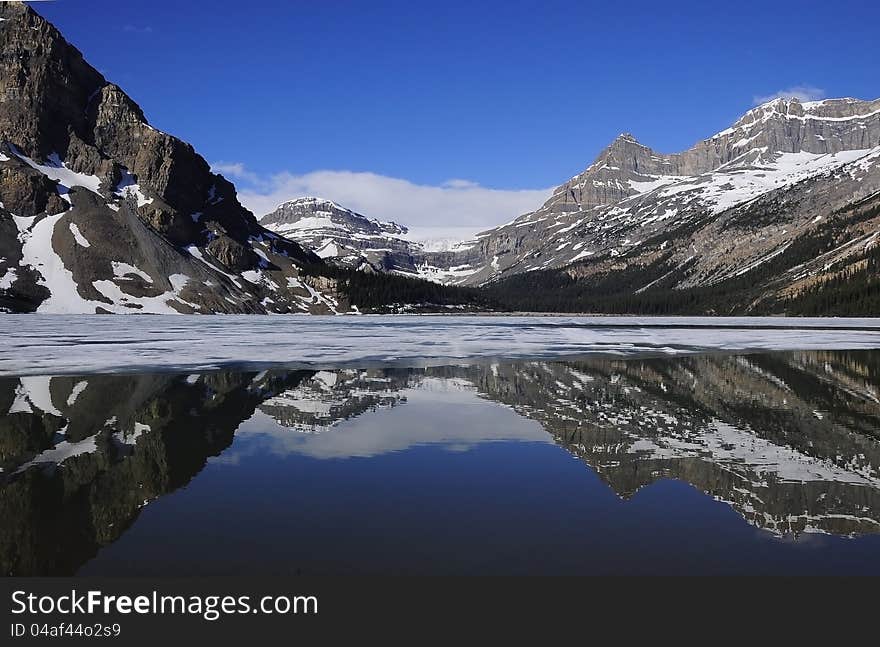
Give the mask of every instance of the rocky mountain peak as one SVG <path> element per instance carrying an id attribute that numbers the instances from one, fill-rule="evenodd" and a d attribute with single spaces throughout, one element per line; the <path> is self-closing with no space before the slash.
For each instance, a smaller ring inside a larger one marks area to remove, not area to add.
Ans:
<path id="1" fill-rule="evenodd" d="M 734 129 L 756 123 L 762 123 L 774 118 L 791 119 L 814 119 L 821 120 L 869 117 L 874 112 L 880 110 L 880 100 L 863 100 L 852 98 L 837 98 L 803 102 L 796 97 L 780 97 L 761 104 L 746 112 L 731 128 Z"/>
<path id="2" fill-rule="evenodd" d="M 640 176 L 653 173 L 662 174 L 665 166 L 669 164 L 668 157 L 658 153 L 637 141 L 631 133 L 621 133 L 612 142 L 598 157 L 596 161 L 588 170 L 603 171 L 620 171 L 624 174 L 630 172 Z"/>
<path id="3" fill-rule="evenodd" d="M 340 208 L 342 208 L 331 200 L 314 196 L 304 196 L 288 200 L 277 208 L 286 207 L 296 207 L 300 206 L 313 205 L 317 208 L 327 211 Z"/>
<path id="4" fill-rule="evenodd" d="M 417 274 L 421 249 L 419 245 L 405 239 L 408 228 L 393 222 L 385 222 L 370 218 L 337 204 L 330 200 L 314 197 L 302 197 L 285 202 L 261 219 L 261 224 L 276 233 L 296 241 L 306 248 L 312 250 L 328 263 L 348 268 L 367 271 Z"/>
<path id="5" fill-rule="evenodd" d="M 57 312 L 245 312 L 334 311 L 340 303 L 304 283 L 299 270 L 322 263 L 316 255 L 264 229 L 239 202 L 233 185 L 212 170 L 190 144 L 150 126 L 142 110 L 120 87 L 108 82 L 56 28 L 23 3 L 0 2 L 0 181 L 0 310 Z"/>
<path id="6" fill-rule="evenodd" d="M 873 147 L 880 130 L 880 99 L 870 101 L 848 98 L 803 102 L 795 98 L 777 98 L 749 110 L 729 128 L 722 131 L 691 149 L 697 152 L 713 147 L 722 153 L 721 160 L 728 161 L 749 151 L 761 149 L 764 154 L 807 152 L 819 154 L 834 153 L 844 150 L 865 150 Z"/>
<path id="7" fill-rule="evenodd" d="M 150 126 L 138 105 L 117 86 L 107 82 L 55 28 L 30 8 L 19 3 L 3 3 L 0 7 L 4 56 L 0 65 L 0 108 L 0 143 L 14 146 L 20 157 L 41 164 L 54 156 L 71 172 L 97 177 L 104 193 L 111 194 L 124 177 L 132 176 L 153 201 L 139 206 L 139 216 L 161 233 L 182 244 L 198 238 L 206 222 L 214 221 L 229 234 L 241 236 L 257 231 L 256 219 L 239 204 L 233 186 L 220 176 L 214 175 L 205 161 L 191 146 Z M 192 213 L 202 213 L 199 223 L 193 222 Z M 6 206 L 14 211 L 18 205 L 13 201 Z"/>
<path id="8" fill-rule="evenodd" d="M 612 146 L 616 144 L 620 145 L 627 144 L 635 144 L 640 145 L 635 136 L 628 132 L 623 132 L 616 137 L 613 142 Z"/>
<path id="9" fill-rule="evenodd" d="M 381 221 L 368 217 L 339 205 L 331 200 L 310 196 L 290 200 L 280 205 L 272 212 L 261 217 L 261 223 L 280 233 L 300 229 L 310 230 L 319 229 L 334 229 L 341 228 L 350 233 L 369 235 L 383 235 L 398 236 L 408 234 L 408 228 L 391 221 Z"/>
<path id="10" fill-rule="evenodd" d="M 562 183 L 539 209 L 519 217 L 514 222 L 481 233 L 463 252 L 451 258 L 450 263 L 459 269 L 456 282 L 474 285 L 486 284 L 505 276 L 577 263 L 584 268 L 592 266 L 623 269 L 628 266 L 618 259 L 648 242 L 667 238 L 666 247 L 651 252 L 666 255 L 675 236 L 669 232 L 680 226 L 684 243 L 677 262 L 692 264 L 698 255 L 688 241 L 690 227 L 709 222 L 766 194 L 780 195 L 794 185 L 804 186 L 804 200 L 819 205 L 842 204 L 871 195 L 880 138 L 880 100 L 866 101 L 849 98 L 814 101 L 780 98 L 752 108 L 731 126 L 679 153 L 661 154 L 638 142 L 630 133 L 619 134 L 585 171 Z M 763 242 L 778 239 L 774 229 L 750 247 L 772 253 L 772 246 Z M 822 202 L 818 182 L 828 182 L 828 174 L 848 165 L 848 171 L 821 188 L 829 202 Z M 818 207 L 812 217 L 817 224 L 825 217 Z M 716 265 L 701 257 L 701 263 L 717 272 Z M 814 194 L 803 182 L 817 181 Z M 794 228 L 781 228 L 788 237 Z M 744 251 L 733 242 L 730 248 Z"/>
<path id="11" fill-rule="evenodd" d="M 538 212 L 567 212 L 587 209 L 621 200 L 639 192 L 632 184 L 649 181 L 659 175 L 668 175 L 674 172 L 674 167 L 669 158 L 638 142 L 631 133 L 622 133 L 615 138 L 586 170 L 559 187 Z"/>

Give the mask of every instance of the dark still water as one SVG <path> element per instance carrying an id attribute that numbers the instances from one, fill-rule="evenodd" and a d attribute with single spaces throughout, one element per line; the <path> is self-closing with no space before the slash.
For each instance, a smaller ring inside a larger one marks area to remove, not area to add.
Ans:
<path id="1" fill-rule="evenodd" d="M 135 374 L 0 378 L 0 567 L 5 575 L 166 575 L 410 573 L 448 574 L 733 573 L 880 573 L 880 351 L 811 351 L 782 353 L 506 363 L 418 368 Z"/>

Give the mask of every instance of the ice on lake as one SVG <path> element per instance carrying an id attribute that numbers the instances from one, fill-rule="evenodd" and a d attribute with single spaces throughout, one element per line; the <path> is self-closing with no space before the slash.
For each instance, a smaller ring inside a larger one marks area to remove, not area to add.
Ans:
<path id="1" fill-rule="evenodd" d="M 206 370 L 227 367 L 325 367 L 381 365 L 423 366 L 494 359 L 561 358 L 605 354 L 622 356 L 655 355 L 670 356 L 715 351 L 806 350 L 812 349 L 845 350 L 880 348 L 880 319 L 639 317 L 444 316 L 186 316 L 0 315 L 0 375 L 28 375 L 157 370 Z"/>
<path id="2" fill-rule="evenodd" d="M 0 315 L 0 567 L 6 575 L 93 575 L 343 573 L 880 573 L 880 321 L 869 319 L 493 316 L 120 316 Z"/>

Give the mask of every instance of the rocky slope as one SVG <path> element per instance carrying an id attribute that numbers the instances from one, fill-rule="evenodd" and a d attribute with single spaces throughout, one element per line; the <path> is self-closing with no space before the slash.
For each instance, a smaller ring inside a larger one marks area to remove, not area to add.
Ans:
<path id="1" fill-rule="evenodd" d="M 729 128 L 683 152 L 669 155 L 655 152 L 628 134 L 621 135 L 582 173 L 560 186 L 542 207 L 444 252 L 430 252 L 402 239 L 398 225 L 394 231 L 329 203 L 321 208 L 333 226 L 314 228 L 314 201 L 293 201 L 267 217 L 265 222 L 338 263 L 381 271 L 391 271 L 458 285 L 490 287 L 498 302 L 512 309 L 626 312 L 676 312 L 692 314 L 736 314 L 751 313 L 870 314 L 873 301 L 855 304 L 842 283 L 870 284 L 873 295 L 880 259 L 875 239 L 880 230 L 880 100 L 833 99 L 803 103 L 795 99 L 777 99 L 749 111 Z"/>
<path id="2" fill-rule="evenodd" d="M 263 226 L 313 251 L 320 257 L 340 266 L 368 271 L 385 271 L 398 270 L 415 272 L 411 243 L 400 237 L 407 233 L 408 229 L 393 222 L 383 222 L 369 218 L 324 199 L 312 197 L 303 197 L 283 203 L 272 212 L 262 217 L 260 221 Z"/>
<path id="3" fill-rule="evenodd" d="M 464 247 L 453 245 L 447 250 L 428 249 L 424 243 L 407 239 L 407 228 L 394 222 L 384 222 L 369 218 L 328 200 L 312 197 L 303 197 L 286 202 L 261 218 L 260 223 L 268 229 L 300 244 L 331 264 L 351 269 L 372 272 L 388 272 L 445 283 L 458 279 L 458 269 L 454 262 L 457 252 Z"/>
<path id="4" fill-rule="evenodd" d="M 189 144 L 151 127 L 140 109 L 120 88 L 106 81 L 52 25 L 21 3 L 1 3 L 0 39 L 3 55 L 0 64 L 0 310 L 66 313 L 146 312 L 197 313 L 330 312 L 347 309 L 332 280 L 306 277 L 301 271 L 303 264 L 320 263 L 320 258 L 260 226 L 252 214 L 239 204 L 233 185 L 213 172 Z"/>
<path id="5" fill-rule="evenodd" d="M 469 268 L 459 281 L 471 285 L 487 284 L 514 274 L 566 266 L 568 275 L 581 278 L 646 267 L 641 285 L 620 285 L 621 293 L 649 289 L 653 281 L 679 268 L 684 270 L 664 284 L 669 287 L 709 286 L 727 277 L 745 274 L 822 229 L 833 214 L 877 196 L 880 186 L 880 100 L 837 99 L 805 103 L 780 98 L 749 111 L 736 124 L 680 154 L 658 154 L 626 134 L 619 136 L 586 171 L 560 186 L 541 208 L 506 225 L 480 234 L 473 246 L 454 261 Z M 849 233 L 854 246 L 864 231 L 876 231 L 876 222 Z"/>

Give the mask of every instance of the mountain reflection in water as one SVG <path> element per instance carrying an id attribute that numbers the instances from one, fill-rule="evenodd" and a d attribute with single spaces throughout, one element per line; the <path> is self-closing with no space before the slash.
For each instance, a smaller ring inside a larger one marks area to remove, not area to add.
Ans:
<path id="1" fill-rule="evenodd" d="M 449 366 L 440 368 L 248 372 L 0 378 L 0 518 L 0 566 L 5 575 L 74 574 L 133 527 L 143 507 L 197 479 L 209 461 L 220 470 L 257 455 L 306 457 L 318 461 L 375 458 L 422 447 L 462 453 L 487 443 L 554 443 L 579 459 L 624 501 L 657 481 L 676 479 L 728 505 L 767 537 L 802 537 L 816 533 L 853 538 L 880 532 L 880 351 L 812 351 L 746 355 L 725 355 Z M 395 417 L 391 412 L 409 409 L 419 416 Z M 565 491 L 558 496 L 577 497 L 579 492 Z M 531 504 L 503 501 L 504 506 Z M 485 478 L 494 478 L 495 464 Z"/>

